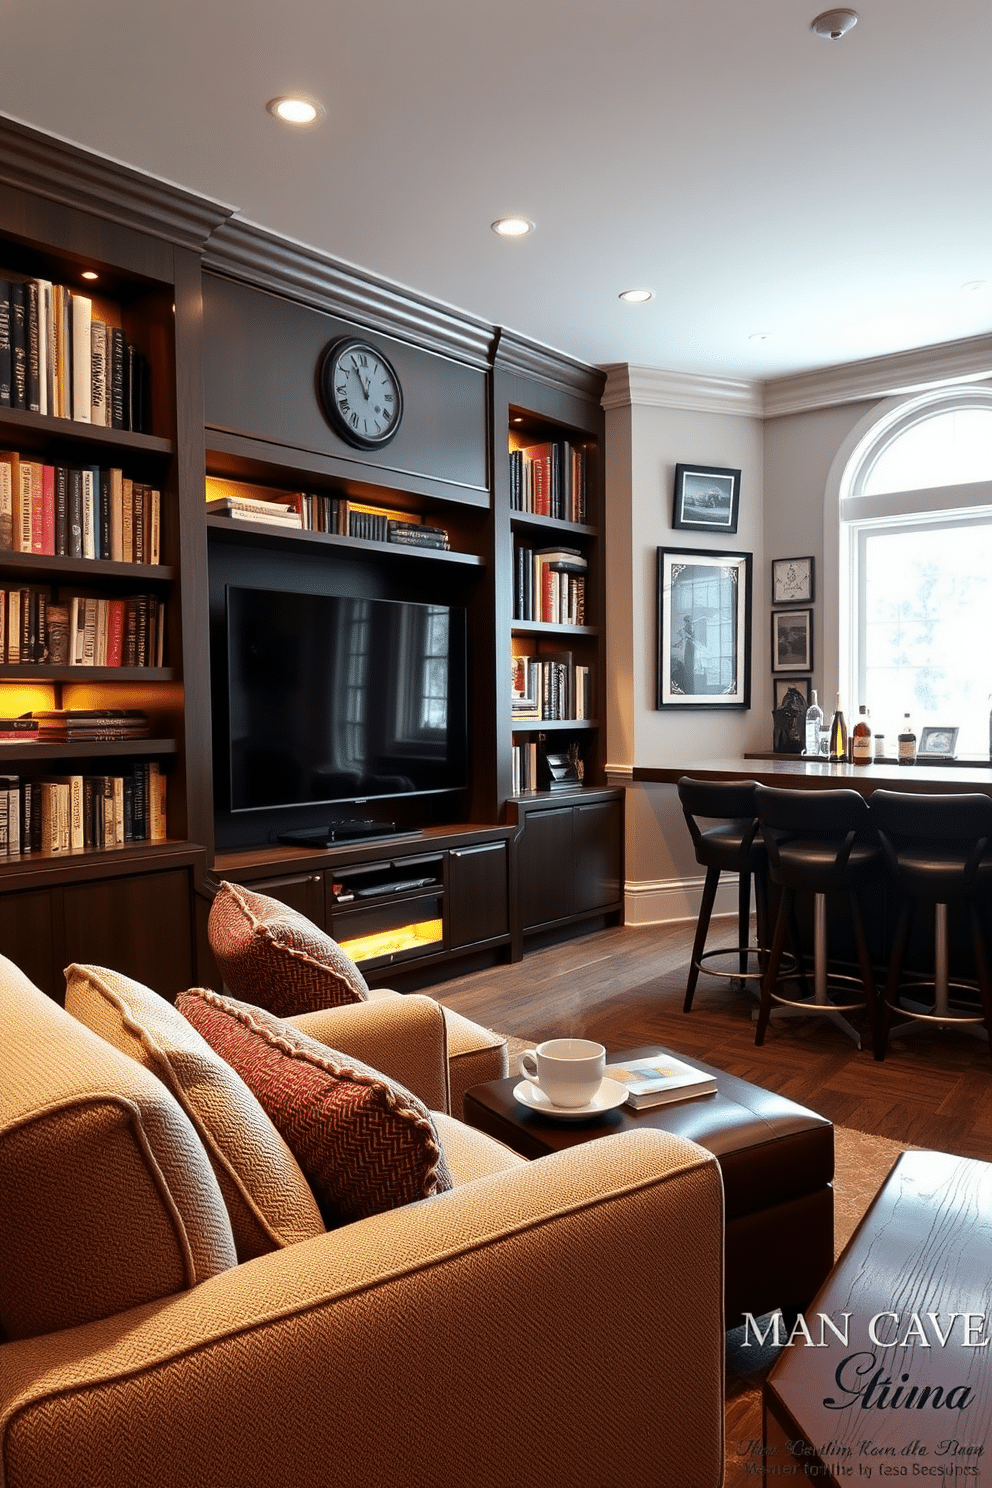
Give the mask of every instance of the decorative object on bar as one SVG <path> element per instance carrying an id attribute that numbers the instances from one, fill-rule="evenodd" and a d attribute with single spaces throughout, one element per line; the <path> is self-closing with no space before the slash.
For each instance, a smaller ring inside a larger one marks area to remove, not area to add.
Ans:
<path id="1" fill-rule="evenodd" d="M 877 763 L 885 758 L 885 734 L 877 731 L 874 735 L 874 759 Z"/>
<path id="2" fill-rule="evenodd" d="M 657 707 L 746 708 L 750 706 L 751 608 L 752 554 L 714 550 L 679 550 L 658 548 L 658 646 Z"/>
<path id="3" fill-rule="evenodd" d="M 910 713 L 906 711 L 898 738 L 898 764 L 903 765 L 912 765 L 916 763 L 917 749 L 917 736 L 912 726 Z"/>
<path id="4" fill-rule="evenodd" d="M 771 668 L 773 672 L 810 672 L 813 666 L 813 612 L 811 608 L 772 611 L 771 617 Z"/>
<path id="5" fill-rule="evenodd" d="M 811 602 L 814 598 L 814 557 L 797 558 L 772 560 L 772 604 L 795 604 L 801 602 Z"/>
<path id="6" fill-rule="evenodd" d="M 870 726 L 868 709 L 864 703 L 859 706 L 859 717 L 853 728 L 851 738 L 851 763 L 857 765 L 869 765 L 872 761 L 872 732 Z"/>
<path id="7" fill-rule="evenodd" d="M 805 736 L 806 702 L 798 688 L 780 679 L 776 679 L 776 701 L 778 702 L 779 689 L 784 686 L 784 696 L 773 711 L 774 730 L 773 735 L 773 749 L 775 753 L 801 754 Z"/>
<path id="8" fill-rule="evenodd" d="M 741 470 L 701 465 L 676 464 L 673 521 L 673 529 L 733 534 L 737 532 L 740 491 Z"/>
<path id="9" fill-rule="evenodd" d="M 956 756 L 957 735 L 959 731 L 958 727 L 936 726 L 928 726 L 921 729 L 917 754 L 918 759 L 923 758 L 953 760 Z"/>
<path id="10" fill-rule="evenodd" d="M 829 738 L 829 757 L 831 762 L 845 762 L 848 758 L 848 734 L 841 703 L 841 693 L 836 694 L 835 711 L 831 722 Z"/>
<path id="11" fill-rule="evenodd" d="M 812 689 L 810 704 L 807 709 L 805 721 L 805 755 L 816 757 L 820 755 L 820 737 L 823 729 L 824 717 L 823 712 L 818 703 L 816 689 Z"/>

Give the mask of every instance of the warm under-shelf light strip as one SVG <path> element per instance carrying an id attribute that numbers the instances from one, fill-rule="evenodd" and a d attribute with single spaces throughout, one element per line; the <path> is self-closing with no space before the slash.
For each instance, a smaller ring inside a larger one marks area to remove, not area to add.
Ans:
<path id="1" fill-rule="evenodd" d="M 439 943 L 443 940 L 443 924 L 441 918 L 428 921 L 420 922 L 339 942 L 341 948 L 357 963 L 368 961 L 390 955 Z"/>

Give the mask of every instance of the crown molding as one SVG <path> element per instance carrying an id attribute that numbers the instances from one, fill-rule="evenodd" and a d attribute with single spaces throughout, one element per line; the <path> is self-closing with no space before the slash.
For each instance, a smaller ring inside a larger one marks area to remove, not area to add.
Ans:
<path id="1" fill-rule="evenodd" d="M 626 364 L 612 364 L 605 367 L 606 383 L 601 405 L 607 410 L 627 406 L 660 407 L 688 411 L 710 412 L 760 418 L 764 410 L 760 383 L 740 379 L 676 372 Z"/>
<path id="2" fill-rule="evenodd" d="M 492 325 L 336 259 L 309 246 L 270 231 L 242 217 L 232 217 L 220 224 L 208 241 L 202 259 L 205 268 L 294 299 L 368 328 L 483 369 L 490 365 L 495 335 Z"/>
<path id="3" fill-rule="evenodd" d="M 199 252 L 214 229 L 232 215 L 236 208 L 186 190 L 162 178 L 138 171 L 109 156 L 83 148 L 59 136 L 46 133 L 0 113 L 0 182 L 31 194 Z"/>
<path id="4" fill-rule="evenodd" d="M 992 377 L 992 336 L 984 335 L 830 367 L 766 381 L 763 386 L 765 418 L 929 389 L 943 385 Z"/>
<path id="5" fill-rule="evenodd" d="M 556 390 L 583 397 L 599 399 L 603 390 L 604 378 L 603 371 L 507 329 L 499 329 L 493 362 L 501 370 L 542 381 Z"/>

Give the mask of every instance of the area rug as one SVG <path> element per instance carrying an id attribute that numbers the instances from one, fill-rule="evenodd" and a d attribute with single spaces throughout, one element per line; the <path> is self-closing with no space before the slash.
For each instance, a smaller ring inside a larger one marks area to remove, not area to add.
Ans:
<path id="1" fill-rule="evenodd" d="M 760 1443 L 762 1434 L 761 1385 L 778 1351 L 740 1348 L 741 1330 L 727 1336 L 725 1488 L 736 1488 L 754 1481 L 755 1443 Z M 840 1254 L 902 1151 L 915 1149 L 887 1138 L 835 1125 L 834 1230 L 834 1258 Z M 506 1037 L 511 1073 L 516 1073 L 519 1054 L 534 1044 L 518 1038 Z"/>

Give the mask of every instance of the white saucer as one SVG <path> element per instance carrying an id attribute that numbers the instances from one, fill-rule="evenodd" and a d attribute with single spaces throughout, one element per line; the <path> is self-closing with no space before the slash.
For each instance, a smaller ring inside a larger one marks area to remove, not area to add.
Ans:
<path id="1" fill-rule="evenodd" d="M 529 1108 L 542 1114 L 565 1120 L 581 1120 L 609 1111 L 623 1104 L 627 1097 L 628 1091 L 626 1085 L 605 1076 L 599 1090 L 590 1102 L 580 1107 L 563 1108 L 553 1105 L 540 1087 L 525 1079 L 514 1087 L 513 1094 L 516 1099 Z"/>

